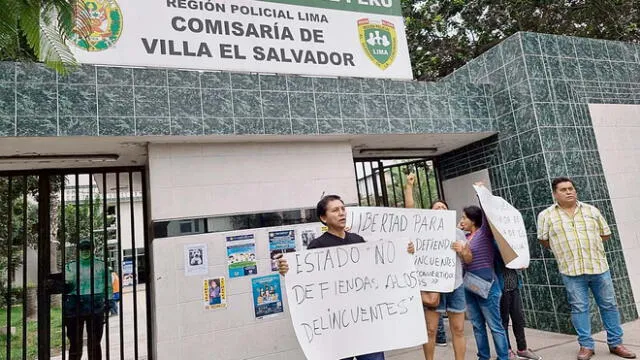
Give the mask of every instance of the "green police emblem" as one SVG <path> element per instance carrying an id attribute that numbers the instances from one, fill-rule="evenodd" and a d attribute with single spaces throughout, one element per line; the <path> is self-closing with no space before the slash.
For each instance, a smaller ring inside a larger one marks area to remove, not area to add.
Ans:
<path id="1" fill-rule="evenodd" d="M 123 26 L 122 17 L 122 11 L 115 0 L 79 0 L 76 5 L 75 13 L 76 17 L 76 26 L 71 37 L 71 41 L 78 47 L 84 50 L 91 52 L 103 51 L 111 47 L 117 42 L 121 35 Z"/>
<path id="2" fill-rule="evenodd" d="M 359 38 L 364 51 L 369 59 L 382 70 L 386 70 L 394 61 L 397 53 L 397 35 L 393 23 L 383 20 L 379 23 L 374 23 L 367 19 L 360 19 L 358 22 Z"/>

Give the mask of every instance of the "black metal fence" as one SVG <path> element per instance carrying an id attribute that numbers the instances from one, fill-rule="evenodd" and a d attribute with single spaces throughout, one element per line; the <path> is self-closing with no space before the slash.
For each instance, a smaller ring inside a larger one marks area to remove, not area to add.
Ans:
<path id="1" fill-rule="evenodd" d="M 79 360 L 83 354 L 90 359 L 151 359 L 151 310 L 148 266 L 150 262 L 146 196 L 146 175 L 143 168 L 111 168 L 52 171 L 0 173 L 0 359 L 62 359 Z"/>
<path id="2" fill-rule="evenodd" d="M 415 175 L 415 182 L 413 186 L 413 196 L 416 208 L 430 208 L 433 201 L 440 198 L 442 193 L 441 186 L 433 160 L 428 159 L 412 160 L 355 160 L 354 165 L 356 174 L 359 205 L 366 206 L 405 207 L 405 198 L 404 189 L 407 182 L 407 177 L 410 173 Z"/>

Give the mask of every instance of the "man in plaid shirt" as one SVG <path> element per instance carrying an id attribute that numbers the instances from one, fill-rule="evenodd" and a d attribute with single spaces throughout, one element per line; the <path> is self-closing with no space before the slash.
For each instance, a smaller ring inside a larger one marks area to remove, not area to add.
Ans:
<path id="1" fill-rule="evenodd" d="M 612 280 L 602 241 L 609 239 L 611 232 L 605 219 L 596 207 L 577 201 L 577 192 L 571 179 L 562 177 L 552 180 L 553 195 L 557 203 L 542 211 L 538 216 L 538 238 L 542 245 L 551 249 L 555 256 L 565 285 L 571 307 L 573 325 L 577 333 L 580 347 L 577 357 L 578 360 L 589 360 L 594 354 L 595 343 L 592 337 L 589 309 L 589 288 L 599 308 L 604 326 L 607 331 L 607 340 L 610 352 L 623 358 L 633 359 L 637 356 L 622 345 L 623 332 L 621 327 Z"/>

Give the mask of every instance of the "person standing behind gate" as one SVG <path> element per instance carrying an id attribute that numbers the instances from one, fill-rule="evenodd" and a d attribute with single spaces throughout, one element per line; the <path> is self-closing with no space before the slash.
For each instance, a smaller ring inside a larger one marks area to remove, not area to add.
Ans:
<path id="1" fill-rule="evenodd" d="M 321 222 L 328 227 L 328 231 L 312 241 L 306 249 L 314 249 L 361 243 L 366 242 L 361 236 L 346 231 L 346 210 L 343 202 L 339 196 L 335 195 L 326 195 L 318 202 L 316 210 L 317 215 Z M 383 351 L 369 354 L 354 356 L 358 360 L 385 360 Z M 289 269 L 288 263 L 282 256 L 282 254 L 277 254 L 278 268 L 281 275 L 285 276 Z M 409 253 L 413 254 L 415 250 L 413 242 L 410 242 L 407 249 Z M 352 360 L 354 357 L 350 357 L 342 360 Z"/>
<path id="2" fill-rule="evenodd" d="M 556 203 L 541 212 L 538 216 L 537 236 L 541 244 L 553 252 L 566 289 L 571 309 L 571 319 L 578 336 L 579 348 L 577 360 L 589 360 L 594 354 L 595 345 L 591 332 L 591 319 L 589 309 L 589 289 L 593 294 L 594 298 L 599 308 L 603 324 L 607 332 L 607 342 L 611 353 L 623 358 L 633 359 L 637 356 L 622 345 L 623 331 L 620 324 L 620 317 L 617 307 L 615 293 L 602 241 L 610 239 L 611 231 L 605 219 L 597 208 L 577 200 L 577 191 L 572 180 L 566 177 L 559 177 L 552 180 L 552 192 Z"/>
<path id="3" fill-rule="evenodd" d="M 105 319 L 112 293 L 111 277 L 103 260 L 94 257 L 91 251 L 91 241 L 87 239 L 79 240 L 78 249 L 79 259 L 68 262 L 65 266 L 65 293 L 63 297 L 64 303 L 64 324 L 69 342 L 69 360 L 78 360 L 82 359 L 83 343 L 83 331 L 86 325 L 88 341 L 88 360 L 102 360 L 102 355 L 100 342 L 103 334 Z"/>
<path id="4" fill-rule="evenodd" d="M 117 273 L 111 270 L 111 278 L 113 293 L 112 297 L 110 301 L 110 313 L 113 317 L 114 316 L 118 314 L 118 303 L 120 299 L 120 285 L 119 278 Z"/>

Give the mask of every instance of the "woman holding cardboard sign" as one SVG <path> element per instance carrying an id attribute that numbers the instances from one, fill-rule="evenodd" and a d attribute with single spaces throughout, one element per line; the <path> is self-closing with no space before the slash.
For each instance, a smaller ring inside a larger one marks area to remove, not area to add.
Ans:
<path id="1" fill-rule="evenodd" d="M 507 337 L 502 322 L 500 311 L 501 288 L 497 280 L 494 265 L 494 261 L 497 251 L 494 237 L 482 209 L 477 206 L 469 206 L 464 208 L 460 223 L 460 227 L 468 233 L 469 246 L 473 255 L 472 263 L 465 264 L 464 284 L 467 304 L 469 311 L 469 316 L 472 323 L 478 351 L 477 355 L 479 360 L 490 360 L 490 349 L 486 326 L 489 326 L 499 360 L 509 360 Z M 484 185 L 480 183 L 475 185 Z"/>
<path id="2" fill-rule="evenodd" d="M 437 338 L 436 334 L 443 312 L 448 314 L 455 356 L 455 360 L 465 360 L 466 342 L 464 335 L 464 316 L 466 309 L 464 288 L 462 286 L 462 263 L 470 263 L 472 259 L 472 255 L 467 243 L 463 232 L 456 228 L 456 240 L 451 247 L 457 252 L 456 271 L 456 279 L 453 291 L 449 293 L 421 292 L 428 333 L 428 342 L 422 346 L 426 360 L 431 360 L 435 359 L 435 346 Z M 407 182 L 404 188 L 405 208 L 414 208 L 413 189 L 416 178 L 415 174 L 411 173 L 407 175 Z M 431 210 L 448 210 L 448 205 L 443 200 L 437 200 L 431 204 Z"/>
<path id="3" fill-rule="evenodd" d="M 422 346 L 427 360 L 434 360 L 435 350 L 436 333 L 439 321 L 443 313 L 447 313 L 448 315 L 455 357 L 455 360 L 464 360 L 466 349 L 466 341 L 464 335 L 464 326 L 466 306 L 464 286 L 462 286 L 463 280 L 462 272 L 463 263 L 467 264 L 472 261 L 472 254 L 467 244 L 464 233 L 460 230 L 456 228 L 456 240 L 452 246 L 457 254 L 455 283 L 453 291 L 449 293 L 441 293 L 439 297 L 439 302 L 436 307 L 429 306 L 425 306 L 425 316 L 427 323 L 428 335 L 428 343 Z M 432 210 L 448 210 L 448 206 L 443 200 L 438 200 L 432 204 Z"/>

